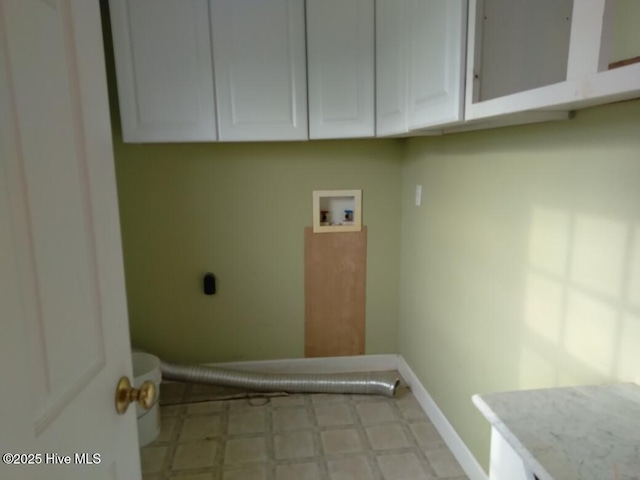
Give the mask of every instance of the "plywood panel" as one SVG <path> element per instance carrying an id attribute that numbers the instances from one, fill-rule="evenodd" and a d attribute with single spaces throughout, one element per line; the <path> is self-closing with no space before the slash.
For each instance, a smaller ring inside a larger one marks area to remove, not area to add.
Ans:
<path id="1" fill-rule="evenodd" d="M 364 226 L 360 232 L 322 233 L 313 233 L 313 228 L 305 228 L 305 357 L 343 356 L 364 354 L 365 346 L 365 307 L 367 230 Z"/>

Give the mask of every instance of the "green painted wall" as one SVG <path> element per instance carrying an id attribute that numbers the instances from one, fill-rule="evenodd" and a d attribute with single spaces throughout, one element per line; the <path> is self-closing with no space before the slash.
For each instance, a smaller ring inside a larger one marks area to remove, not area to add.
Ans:
<path id="1" fill-rule="evenodd" d="M 640 1 L 636 0 L 618 0 L 615 5 L 613 19 L 610 62 L 618 61 L 632 58 L 640 56 L 640 28 L 637 27 L 640 22 Z"/>
<path id="2" fill-rule="evenodd" d="M 396 141 L 346 141 L 287 143 L 160 145 L 124 145 L 116 137 L 115 152 L 132 342 L 175 362 L 206 362 L 303 357 L 304 335 L 304 227 L 312 224 L 312 189 L 363 189 L 363 222 L 368 228 L 366 354 L 396 353 L 400 215 L 400 143 Z M 202 294 L 201 279 L 205 272 L 212 271 L 218 278 L 218 293 L 212 297 Z"/>
<path id="3" fill-rule="evenodd" d="M 488 466 L 490 429 L 487 422 L 474 407 L 469 398 L 476 393 L 620 380 L 640 382 L 640 100 L 581 111 L 570 121 L 500 129 L 435 138 L 409 139 L 403 161 L 399 350 L 483 466 Z M 414 206 L 415 184 L 423 184 L 423 206 Z"/>

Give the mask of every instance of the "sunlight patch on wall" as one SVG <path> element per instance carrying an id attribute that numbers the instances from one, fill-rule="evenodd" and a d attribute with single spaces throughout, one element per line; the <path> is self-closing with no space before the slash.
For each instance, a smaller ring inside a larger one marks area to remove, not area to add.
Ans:
<path id="1" fill-rule="evenodd" d="M 557 344 L 560 340 L 563 317 L 563 308 L 564 288 L 559 281 L 547 279 L 540 275 L 533 273 L 528 273 L 525 302 L 525 321 L 532 331 L 537 333 L 546 339 Z"/>
<path id="2" fill-rule="evenodd" d="M 619 298 L 621 291 L 623 275 L 625 248 L 627 229 L 623 223 L 606 219 L 577 215 L 575 221 L 575 234 L 571 262 L 570 279 L 579 285 L 593 289 L 599 293 Z"/>
<path id="3" fill-rule="evenodd" d="M 549 384 L 554 384 L 557 379 L 557 370 L 555 365 L 548 355 L 542 355 L 535 350 L 526 346 L 522 349 L 519 366 L 519 387 L 522 389 L 532 389 L 548 387 Z"/>
<path id="4" fill-rule="evenodd" d="M 640 317 L 628 314 L 624 318 L 621 334 L 618 361 L 618 369 L 617 373 L 619 378 L 624 381 L 638 382 L 640 379 L 640 348 L 637 347 L 640 345 Z"/>
<path id="5" fill-rule="evenodd" d="M 568 296 L 565 343 L 567 350 L 585 364 L 602 374 L 611 374 L 614 360 L 617 328 L 617 312 L 613 307 L 591 296 L 575 291 L 570 291 Z"/>
<path id="6" fill-rule="evenodd" d="M 640 312 L 636 311 L 640 304 L 640 226 L 632 227 L 626 222 L 536 206 L 531 209 L 531 223 L 529 247 L 529 268 L 526 278 L 524 305 L 524 322 L 526 327 L 519 367 L 519 382 L 522 388 L 533 388 L 552 385 L 566 385 L 604 381 L 613 378 L 625 381 L 640 381 Z"/>
<path id="7" fill-rule="evenodd" d="M 558 275 L 564 275 L 567 263 L 570 237 L 570 214 L 559 210 L 537 207 L 533 207 L 532 212 L 532 222 L 529 252 L 529 264 L 546 272 Z"/>
<path id="8" fill-rule="evenodd" d="M 634 231 L 634 239 L 632 242 L 632 252 L 629 266 L 630 272 L 627 294 L 627 299 L 633 307 L 640 308 L 640 226 L 637 226 Z"/>

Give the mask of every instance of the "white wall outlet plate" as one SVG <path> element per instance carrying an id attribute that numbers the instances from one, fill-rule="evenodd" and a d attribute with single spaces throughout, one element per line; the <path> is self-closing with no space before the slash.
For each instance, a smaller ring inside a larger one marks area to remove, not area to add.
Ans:
<path id="1" fill-rule="evenodd" d="M 420 205 L 421 207 L 422 193 L 422 185 L 416 185 L 415 196 L 415 205 L 419 207 Z"/>

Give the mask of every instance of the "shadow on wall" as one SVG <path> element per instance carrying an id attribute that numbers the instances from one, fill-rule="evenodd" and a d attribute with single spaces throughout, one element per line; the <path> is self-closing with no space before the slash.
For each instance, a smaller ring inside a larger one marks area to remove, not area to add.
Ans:
<path id="1" fill-rule="evenodd" d="M 624 381 L 640 382 L 640 266 L 640 226 L 618 219 L 603 218 L 540 206 L 533 206 L 531 210 L 531 226 L 529 238 L 528 265 L 525 292 L 523 341 L 519 366 L 519 386 L 523 389 L 584 383 L 598 377 L 604 382 L 610 382 L 612 377 Z"/>

